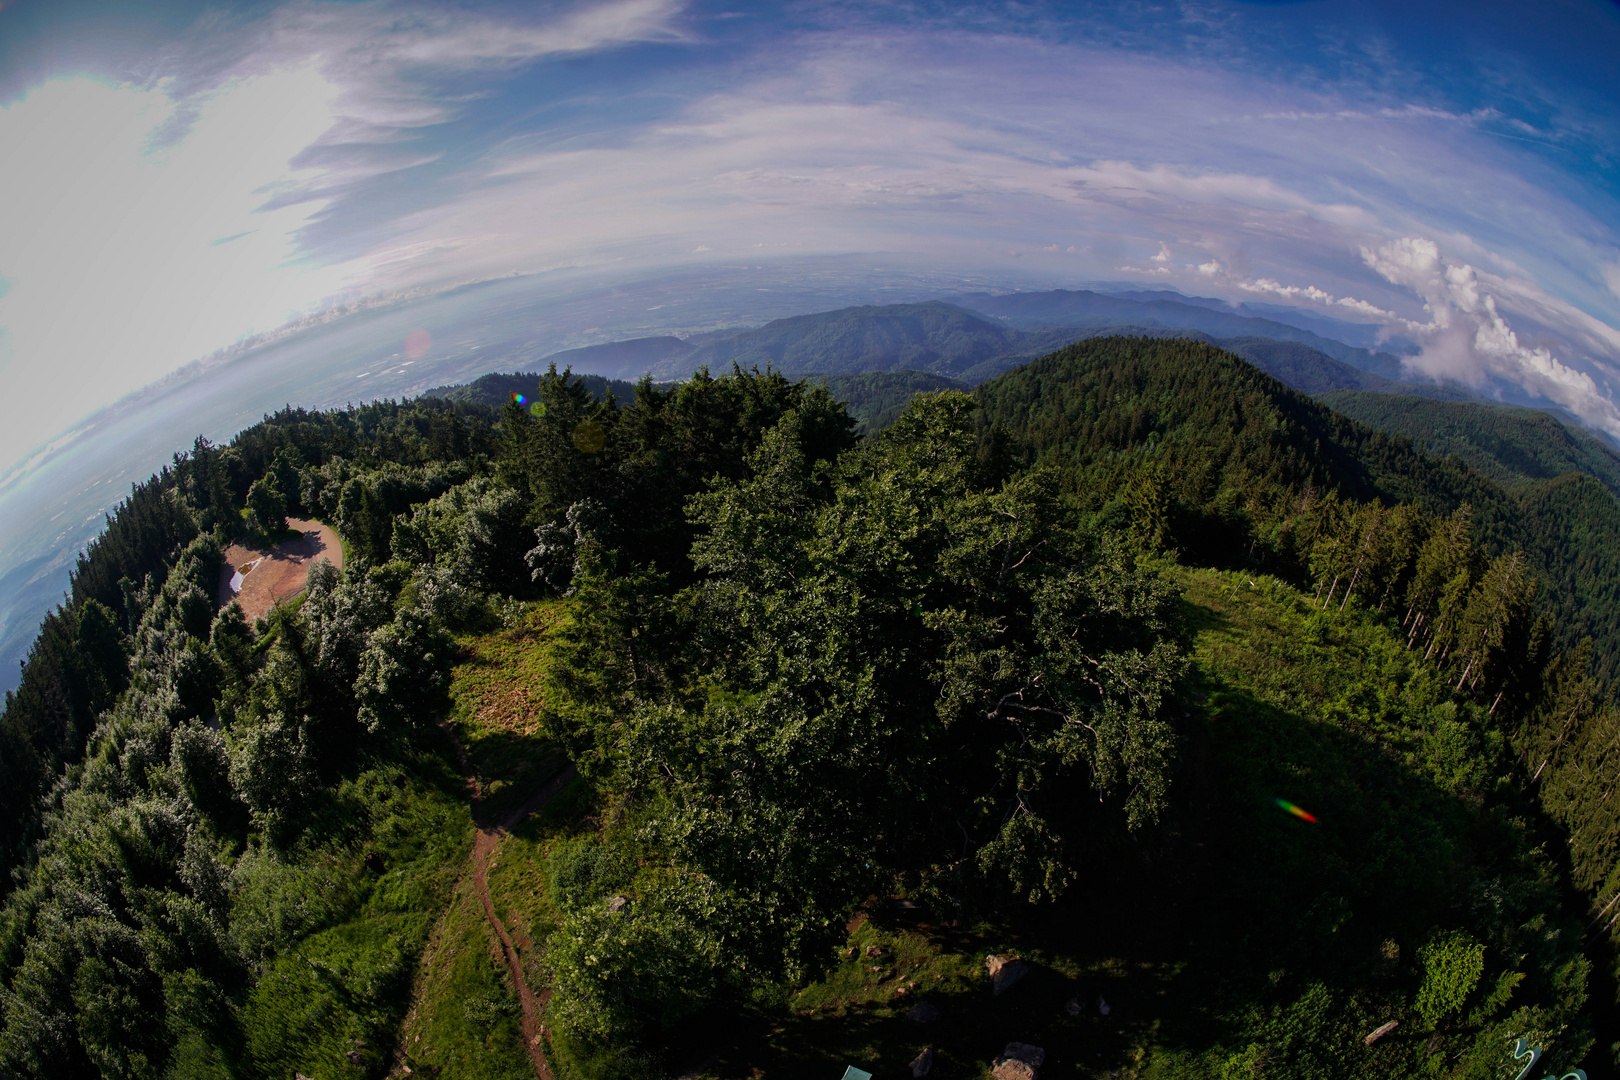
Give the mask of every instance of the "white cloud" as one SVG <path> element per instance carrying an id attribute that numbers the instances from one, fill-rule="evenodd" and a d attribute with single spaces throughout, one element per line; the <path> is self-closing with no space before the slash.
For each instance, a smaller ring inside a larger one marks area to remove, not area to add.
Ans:
<path id="1" fill-rule="evenodd" d="M 1237 288 L 1250 293 L 1270 294 L 1289 300 L 1304 300 L 1324 305 L 1342 307 L 1389 323 L 1410 324 L 1395 313 L 1381 308 L 1364 300 L 1349 296 L 1339 297 L 1313 285 L 1285 285 L 1271 278 L 1262 278 L 1250 281 L 1239 280 L 1235 282 Z M 1199 267 L 1199 272 L 1211 277 L 1220 271 L 1220 263 L 1213 262 Z"/>
<path id="2" fill-rule="evenodd" d="M 1620 299 L 1620 262 L 1600 265 L 1599 269 L 1605 283 L 1612 294 Z"/>
<path id="3" fill-rule="evenodd" d="M 209 22 L 190 44 L 193 55 L 148 88 L 75 77 L 46 82 L 0 113 L 0 282 L 0 359 L 5 392 L 0 398 L 0 467 L 100 405 L 235 342 L 350 308 L 359 299 L 444 285 L 420 271 L 490 239 L 486 236 L 430 235 L 392 239 L 375 227 L 360 236 L 358 257 L 311 257 L 312 232 L 344 194 L 368 179 L 436 160 L 410 143 L 412 130 L 452 119 L 465 101 L 424 84 L 425 77 L 507 70 L 542 57 L 583 52 L 633 41 L 674 40 L 683 0 L 621 0 L 579 8 L 542 22 L 510 23 L 459 11 L 407 7 L 376 1 L 351 5 L 301 2 L 279 8 L 247 36 L 235 28 L 213 40 Z"/>
<path id="4" fill-rule="evenodd" d="M 1613 435 L 1620 436 L 1620 410 L 1589 374 L 1555 357 L 1548 348 L 1525 346 L 1499 309 L 1498 300 L 1473 266 L 1444 259 L 1436 243 L 1425 238 L 1405 237 L 1362 252 L 1365 263 L 1390 282 L 1412 289 L 1421 297 L 1432 318 L 1427 326 L 1415 327 L 1423 335 L 1423 351 L 1408 363 L 1429 377 L 1453 379 L 1480 387 L 1490 375 L 1510 381 L 1532 394 L 1548 398 Z"/>
<path id="5" fill-rule="evenodd" d="M 151 140 L 175 115 L 175 104 L 160 90 L 139 90 L 75 78 L 49 83 L 0 113 L 0 189 L 8 194 L 0 210 L 0 273 L 14 284 L 0 300 L 0 322 L 13 353 L 0 406 L 0 461 L 11 461 L 25 448 L 94 407 L 255 330 L 272 329 L 346 288 L 354 267 L 306 265 L 299 260 L 296 235 L 322 207 L 320 202 L 265 211 L 265 192 L 311 179 L 288 162 L 331 125 L 334 89 L 308 66 L 230 82 L 201 102 L 184 139 L 158 147 Z"/>
<path id="6" fill-rule="evenodd" d="M 1170 262 L 1172 257 L 1167 243 L 1161 241 L 1159 245 L 1160 249 L 1158 253 L 1151 257 L 1151 261 L 1158 264 L 1165 264 Z"/>

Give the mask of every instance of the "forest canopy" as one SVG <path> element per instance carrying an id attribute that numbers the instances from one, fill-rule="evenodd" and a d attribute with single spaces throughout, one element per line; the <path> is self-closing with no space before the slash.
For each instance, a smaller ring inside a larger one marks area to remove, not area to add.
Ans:
<path id="1" fill-rule="evenodd" d="M 1618 572 L 1570 529 L 1597 533 L 1608 512 L 1581 484 L 1511 492 L 1456 457 L 1439 460 L 1299 394 L 1203 341 L 1095 337 L 966 390 L 871 385 L 865 432 L 826 381 L 735 368 L 675 385 L 587 382 L 553 367 L 526 391 L 450 394 L 321 413 L 287 410 L 222 446 L 199 441 L 124 502 L 84 554 L 68 602 L 47 619 L 1 720 L 0 1070 L 22 1076 L 384 1076 L 433 1049 L 404 1038 L 430 1006 L 478 807 L 508 797 L 477 782 L 469 813 L 464 682 L 503 676 L 498 649 L 543 640 L 543 690 L 502 735 L 501 760 L 566 760 L 578 772 L 535 849 L 530 979 L 545 981 L 544 1054 L 556 1074 L 587 1079 L 717 1070 L 782 1051 L 771 1039 L 799 1031 L 801 1058 L 845 1046 L 848 1019 L 909 1032 L 904 1019 L 916 982 L 886 952 L 918 949 L 910 970 L 937 972 L 933 1000 L 950 1009 L 960 942 L 1015 942 L 1043 978 L 1077 1001 L 1088 970 L 1164 972 L 1152 1023 L 1099 1035 L 1057 999 L 1037 1023 L 1053 1047 L 1104 1046 L 1132 1076 L 1499 1076 L 1515 1039 L 1546 1050 L 1549 1065 L 1597 1067 L 1611 1057 L 1616 983 L 1617 713 L 1610 701 Z M 215 599 L 223 549 L 250 532 L 272 541 L 286 515 L 330 522 L 348 558 L 314 565 L 301 598 L 253 622 Z M 529 1068 L 518 1032 L 524 1007 L 496 971 L 488 995 L 456 1004 L 456 1030 L 476 1031 L 466 1076 Z M 972 1075 L 977 1019 L 939 1042 L 942 1073 Z M 741 1024 L 766 1048 L 706 1058 L 702 1042 Z M 874 943 L 886 911 L 912 911 L 913 926 Z"/>

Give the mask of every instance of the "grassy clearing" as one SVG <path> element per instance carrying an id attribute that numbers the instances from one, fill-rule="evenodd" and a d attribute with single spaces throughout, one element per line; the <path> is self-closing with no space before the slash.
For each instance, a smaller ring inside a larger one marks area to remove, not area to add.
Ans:
<path id="1" fill-rule="evenodd" d="M 553 745 L 539 735 L 539 715 L 546 698 L 546 680 L 550 665 L 550 633 L 568 610 L 565 602 L 529 604 L 512 626 L 462 641 L 463 657 L 453 673 L 451 719 L 480 783 L 485 820 L 500 821 L 536 790 L 565 763 Z"/>
<path id="2" fill-rule="evenodd" d="M 296 1072 L 336 1080 L 376 1076 L 385 1069 L 397 1026 L 409 1002 L 412 973 L 432 928 L 449 899 L 471 843 L 472 825 L 456 776 L 439 755 L 423 753 L 411 759 L 412 768 L 390 766 L 369 770 L 341 787 L 332 817 L 350 823 L 347 835 L 306 856 L 286 862 L 267 855 L 250 855 L 241 864 L 233 923 L 268 956 L 265 972 L 240 1012 L 245 1040 L 244 1075 L 282 1080 Z"/>
<path id="3" fill-rule="evenodd" d="M 504 1080 L 534 1075 L 522 1039 L 516 991 L 472 883 L 464 856 L 454 899 L 436 926 L 416 979 L 414 1000 L 399 1037 L 414 1071 L 473 1080 Z M 530 604 L 515 625 L 462 641 L 463 659 L 453 672 L 451 722 L 463 744 L 483 795 L 485 821 L 500 821 L 549 780 L 566 763 L 554 746 L 538 733 L 537 713 L 545 700 L 550 631 L 566 610 L 564 603 Z M 486 868 L 492 903 L 517 948 L 530 989 L 542 994 L 548 978 L 543 963 L 544 942 L 552 927 L 544 854 L 549 837 L 568 830 L 586 793 L 577 780 L 546 808 L 523 822 L 501 844 Z"/>

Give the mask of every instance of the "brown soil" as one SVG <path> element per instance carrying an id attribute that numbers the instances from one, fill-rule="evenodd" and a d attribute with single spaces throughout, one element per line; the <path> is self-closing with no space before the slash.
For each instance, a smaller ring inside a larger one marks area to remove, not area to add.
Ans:
<path id="1" fill-rule="evenodd" d="M 299 535 L 267 549 L 255 549 L 236 542 L 226 549 L 219 579 L 218 602 L 222 607 L 232 600 L 230 581 L 237 570 L 252 563 L 252 568 L 245 574 L 241 591 L 235 596 L 249 622 L 266 614 L 278 603 L 304 590 L 309 569 L 320 558 L 328 559 L 337 570 L 344 566 L 342 545 L 335 531 L 328 526 L 313 520 L 288 518 L 289 530 Z"/>
<path id="2" fill-rule="evenodd" d="M 550 997 L 550 988 L 543 988 L 537 995 L 527 984 L 517 947 L 495 910 L 487 879 L 489 863 L 507 834 L 530 815 L 545 806 L 576 775 L 572 765 L 566 766 L 552 776 L 521 805 L 496 824 L 484 819 L 480 784 L 452 727 L 447 723 L 441 723 L 454 744 L 458 760 L 472 796 L 474 817 L 478 827 L 471 856 L 472 882 L 488 922 L 499 942 L 502 954 L 519 998 L 523 1039 L 539 1080 L 554 1080 L 542 1048 L 544 1039 L 540 1017 Z"/>

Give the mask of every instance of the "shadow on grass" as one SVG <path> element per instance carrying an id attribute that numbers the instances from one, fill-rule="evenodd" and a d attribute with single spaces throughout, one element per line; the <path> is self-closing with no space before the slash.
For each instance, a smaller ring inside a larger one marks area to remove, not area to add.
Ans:
<path id="1" fill-rule="evenodd" d="M 1312 1078 L 1412 1076 L 1429 1071 L 1434 1053 L 1449 1061 L 1497 1037 L 1485 1029 L 1508 1014 L 1464 1023 L 1498 975 L 1512 968 L 1526 973 L 1511 1006 L 1555 1004 L 1561 991 L 1554 973 L 1578 950 L 1579 936 L 1549 934 L 1537 919 L 1560 909 L 1555 887 L 1540 876 L 1524 824 L 1491 795 L 1450 791 L 1430 777 L 1422 761 L 1349 729 L 1275 707 L 1208 676 L 1187 733 L 1194 783 L 1182 782 L 1169 820 L 1085 871 L 1060 902 L 1043 908 L 1006 907 L 983 928 L 951 927 L 879 914 L 853 932 L 858 950 L 788 1006 L 707 1016 L 691 1024 L 671 1049 L 670 1066 L 708 1076 L 835 1080 L 849 1064 L 883 1077 L 906 1077 L 908 1064 L 925 1046 L 935 1048 L 934 1078 L 979 1077 L 1012 1040 L 1036 1044 L 1047 1051 L 1040 1077 L 1220 1076 L 1230 1065 L 1241 1075 Z M 1436 927 L 1462 930 L 1486 947 L 1483 979 L 1433 1042 L 1410 1006 L 1423 974 L 1415 954 Z M 1038 965 L 1001 997 L 992 996 L 983 962 L 987 953 L 1020 953 Z M 870 972 L 864 943 L 881 944 L 910 965 L 905 971 Z M 919 1025 L 904 1014 L 919 999 L 939 1009 L 939 1020 Z M 1363 1037 L 1388 1020 L 1402 1021 L 1398 1031 L 1367 1048 Z M 1278 798 L 1308 808 L 1314 824 L 1278 808 Z M 1079 1016 L 1064 1008 L 1078 998 Z"/>

